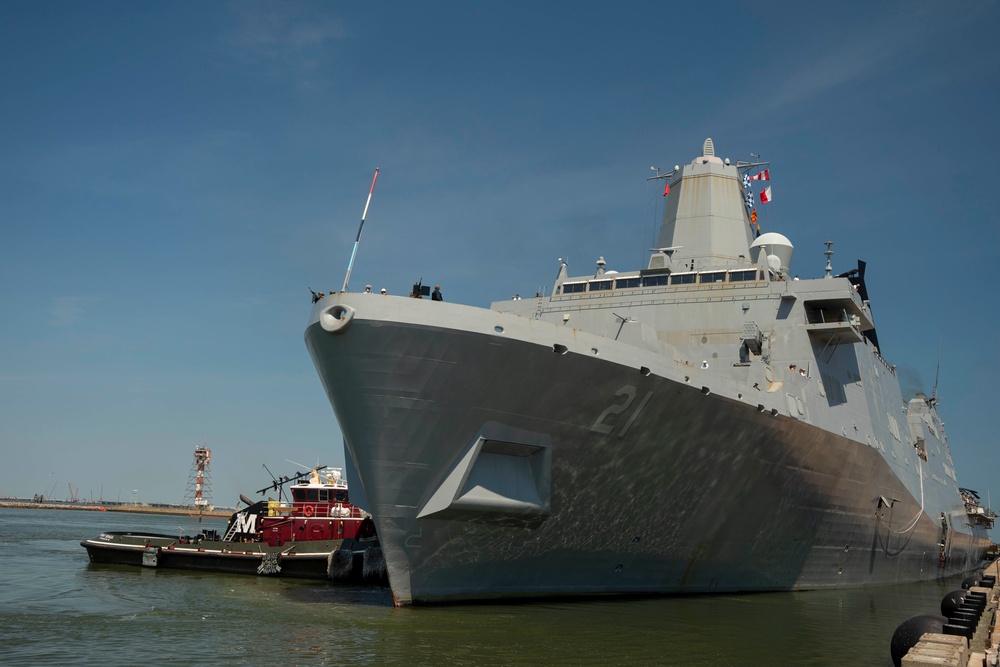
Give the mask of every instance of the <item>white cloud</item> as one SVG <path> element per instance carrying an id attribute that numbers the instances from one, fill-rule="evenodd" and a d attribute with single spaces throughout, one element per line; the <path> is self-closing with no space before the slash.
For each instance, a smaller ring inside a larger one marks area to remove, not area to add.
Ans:
<path id="1" fill-rule="evenodd" d="M 319 91 L 328 87 L 322 64 L 327 58 L 330 45 L 344 38 L 347 33 L 343 20 L 323 16 L 315 11 L 316 7 L 307 4 L 242 2 L 233 5 L 237 25 L 223 37 L 228 55 L 235 60 L 274 80 L 288 82 L 301 91 Z"/>
<path id="2" fill-rule="evenodd" d="M 949 10 L 943 13 L 938 5 L 904 6 L 881 21 L 849 24 L 854 29 L 839 35 L 811 52 L 807 50 L 799 54 L 797 65 L 787 67 L 785 76 L 776 76 L 766 96 L 754 95 L 755 104 L 749 105 L 757 118 L 771 118 L 778 113 L 797 110 L 846 85 L 872 78 L 888 78 L 904 66 L 907 61 L 928 50 L 940 48 L 942 42 L 949 43 L 969 25 L 979 19 L 983 8 L 971 7 L 965 12 Z"/>
<path id="3" fill-rule="evenodd" d="M 342 39 L 347 35 L 343 20 L 306 16 L 304 11 L 297 11 L 305 6 L 290 3 L 239 3 L 233 6 L 239 21 L 234 31 L 230 33 L 228 42 L 254 55 L 265 58 L 297 62 L 302 58 L 310 59 L 329 42 Z"/>
<path id="4" fill-rule="evenodd" d="M 58 327 L 63 327 L 72 325 L 84 319 L 86 312 L 83 304 L 91 299 L 86 296 L 61 296 L 56 298 L 54 304 L 50 311 L 52 315 L 52 325 Z"/>

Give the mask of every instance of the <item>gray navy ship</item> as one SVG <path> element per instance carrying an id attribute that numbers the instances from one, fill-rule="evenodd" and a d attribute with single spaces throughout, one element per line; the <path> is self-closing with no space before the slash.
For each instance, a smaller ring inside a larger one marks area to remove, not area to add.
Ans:
<path id="1" fill-rule="evenodd" d="M 780 233 L 753 233 L 744 178 L 761 165 L 722 161 L 709 138 L 697 159 L 664 175 L 669 189 L 657 244 L 645 268 L 613 273 L 599 260 L 594 273 L 572 276 L 562 261 L 550 296 L 498 301 L 486 309 L 423 299 L 343 292 L 316 301 L 304 338 L 344 435 L 349 475 L 360 483 L 377 527 L 396 604 L 551 597 L 798 590 L 864 586 L 929 579 L 969 571 L 984 556 L 995 515 L 959 484 L 935 396 L 918 395 L 905 402 L 895 367 L 882 355 L 861 264 L 846 274 L 824 276 L 800 280 L 791 272 L 793 245 Z"/>

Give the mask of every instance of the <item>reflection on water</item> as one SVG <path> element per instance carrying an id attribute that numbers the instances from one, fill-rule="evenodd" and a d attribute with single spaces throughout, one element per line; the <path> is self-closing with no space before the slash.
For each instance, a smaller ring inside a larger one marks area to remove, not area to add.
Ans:
<path id="1" fill-rule="evenodd" d="M 7 665 L 132 665 L 162 660 L 193 664 L 252 665 L 705 665 L 889 665 L 889 639 L 900 622 L 918 613 L 937 613 L 944 593 L 959 587 L 961 578 L 917 584 L 856 590 L 588 602 L 450 606 L 394 609 L 388 590 L 313 582 L 89 564 L 80 540 L 107 530 L 143 530 L 191 534 L 200 530 L 195 518 L 76 511 L 0 509 L 0 663 Z M 206 520 L 202 526 L 223 529 L 224 520 Z"/>

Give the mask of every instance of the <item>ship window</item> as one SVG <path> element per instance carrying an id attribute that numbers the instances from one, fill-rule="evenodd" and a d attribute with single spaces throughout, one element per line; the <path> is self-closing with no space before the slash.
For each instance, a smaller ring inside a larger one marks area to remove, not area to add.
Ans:
<path id="1" fill-rule="evenodd" d="M 699 282 L 703 283 L 707 283 L 722 282 L 725 280 L 725 272 L 713 272 L 707 273 L 700 274 L 700 278 Z"/>
<path id="2" fill-rule="evenodd" d="M 730 282 L 749 281 L 757 280 L 757 270 L 741 270 L 739 271 L 731 271 L 729 274 L 729 278 Z"/>
<path id="3" fill-rule="evenodd" d="M 319 491 L 319 501 L 324 502 L 329 502 L 330 498 L 330 494 L 328 490 L 323 489 Z"/>
<path id="4" fill-rule="evenodd" d="M 585 292 L 587 284 L 584 282 L 580 283 L 564 283 L 563 288 L 563 292 L 564 294 Z"/>
<path id="5" fill-rule="evenodd" d="M 670 276 L 670 284 L 674 285 L 679 284 L 692 284 L 696 282 L 697 274 L 691 273 L 685 273 L 681 274 L 674 274 Z"/>
<path id="6" fill-rule="evenodd" d="M 307 489 L 305 500 L 314 502 L 318 500 L 318 489 Z"/>
<path id="7" fill-rule="evenodd" d="M 589 283 L 589 290 L 594 291 L 611 290 L 613 285 L 613 281 L 609 279 L 610 280 L 593 281 Z"/>
<path id="8" fill-rule="evenodd" d="M 347 493 L 344 491 L 337 491 L 335 495 L 336 502 L 347 502 Z"/>
<path id="9" fill-rule="evenodd" d="M 640 278 L 636 277 L 632 277 L 630 278 L 622 278 L 615 281 L 616 285 L 615 285 L 618 289 L 640 287 Z"/>
<path id="10" fill-rule="evenodd" d="M 662 285 L 667 285 L 669 281 L 669 275 L 667 274 L 660 275 L 646 276 L 642 278 L 642 286 L 646 287 Z"/>

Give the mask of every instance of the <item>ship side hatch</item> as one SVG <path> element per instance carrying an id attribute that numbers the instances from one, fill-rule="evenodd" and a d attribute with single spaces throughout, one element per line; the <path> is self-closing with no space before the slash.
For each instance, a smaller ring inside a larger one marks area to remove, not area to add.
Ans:
<path id="1" fill-rule="evenodd" d="M 550 512 L 551 468 L 551 446 L 547 435 L 532 433 L 490 422 L 473 438 L 444 480 L 433 492 L 417 513 L 417 518 L 459 520 L 495 523 L 531 524 L 545 519 Z"/>

